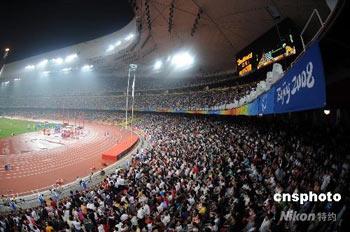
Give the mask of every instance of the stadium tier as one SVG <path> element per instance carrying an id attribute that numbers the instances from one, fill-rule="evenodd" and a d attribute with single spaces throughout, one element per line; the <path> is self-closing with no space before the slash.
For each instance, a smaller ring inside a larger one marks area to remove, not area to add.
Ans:
<path id="1" fill-rule="evenodd" d="M 213 89 L 199 88 L 191 90 L 182 90 L 180 89 L 171 93 L 163 91 L 143 92 L 136 92 L 134 97 L 135 99 L 135 103 L 134 107 L 142 110 L 162 108 L 167 109 L 172 109 L 176 108 L 181 109 L 197 109 L 207 107 L 212 107 L 224 105 L 232 103 L 248 92 L 255 83 L 243 86 L 214 88 Z M 10 95 L 2 97 L 0 101 L 0 107 L 5 108 L 31 108 L 74 109 L 115 110 L 121 110 L 125 109 L 125 94 L 121 93 L 117 94 L 113 93 L 107 94 L 96 95 L 92 93 L 81 95 L 73 91 L 69 94 L 59 94 L 51 96 L 33 96 L 29 95 L 25 96 L 16 96 Z"/>
<path id="2" fill-rule="evenodd" d="M 341 141 L 345 135 L 339 134 L 336 128 L 314 128 L 308 124 L 294 124 L 273 119 L 273 124 L 268 120 L 249 118 L 223 119 L 168 115 L 139 114 L 135 128 L 144 132 L 151 147 L 136 154 L 133 158 L 129 168 L 120 170 L 105 177 L 101 184 L 86 191 L 73 192 L 67 197 L 60 197 L 60 188 L 47 199 L 47 206 L 27 210 L 22 214 L 36 222 L 28 225 L 24 220 L 24 226 L 40 227 L 47 221 L 57 229 L 63 229 L 70 225 L 74 228 L 80 226 L 95 228 L 108 226 L 134 230 L 144 227 L 161 230 L 170 229 L 187 231 L 224 229 L 228 231 L 243 231 L 254 227 L 263 230 L 265 226 L 274 230 L 309 228 L 318 227 L 313 222 L 290 224 L 279 220 L 282 211 L 306 211 L 311 210 L 316 214 L 326 209 L 339 215 L 343 212 L 345 206 L 340 203 L 316 202 L 303 205 L 296 203 L 285 204 L 274 202 L 272 194 L 283 192 L 335 192 L 345 194 L 348 183 L 346 179 L 350 168 L 344 158 L 350 145 Z M 122 117 L 121 113 L 95 112 L 86 113 L 87 118 L 98 120 L 107 120 L 116 116 Z M 13 112 L 24 116 L 28 115 L 49 118 L 53 112 L 44 112 L 37 116 L 32 112 Z M 335 223 L 323 223 L 323 226 L 335 226 Z M 13 226 L 10 221 L 5 221 L 8 226 Z"/>
<path id="3" fill-rule="evenodd" d="M 199 231 L 212 232 L 314 232 L 349 231 L 350 130 L 349 62 L 344 30 L 349 4 L 345 0 L 259 1 L 226 0 L 208 1 L 162 0 L 99 1 L 95 3 L 78 0 L 70 3 L 56 3 L 38 2 L 32 5 L 15 1 L 3 4 L 6 26 L 0 26 L 0 45 L 5 46 L 0 65 L 0 232 L 132 232 L 194 232 Z"/>

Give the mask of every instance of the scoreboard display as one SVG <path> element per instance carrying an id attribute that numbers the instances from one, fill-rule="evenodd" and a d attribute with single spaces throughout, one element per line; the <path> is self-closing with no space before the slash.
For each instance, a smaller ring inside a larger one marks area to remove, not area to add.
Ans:
<path id="1" fill-rule="evenodd" d="M 236 63 L 237 69 L 239 76 L 244 76 L 264 67 L 268 66 L 276 62 L 284 59 L 293 55 L 297 54 L 297 49 L 300 45 L 296 35 L 298 34 L 296 28 L 294 24 L 291 20 L 285 19 L 272 28 L 267 32 L 260 37 L 243 50 L 237 54 L 236 59 Z"/>

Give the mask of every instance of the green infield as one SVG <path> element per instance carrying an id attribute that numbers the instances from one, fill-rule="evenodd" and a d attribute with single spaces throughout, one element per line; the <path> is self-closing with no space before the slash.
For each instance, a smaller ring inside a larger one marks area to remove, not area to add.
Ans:
<path id="1" fill-rule="evenodd" d="M 22 120 L 9 119 L 5 118 L 0 118 L 0 139 L 3 138 L 11 136 L 14 134 L 15 135 L 36 131 L 35 122 L 26 121 Z"/>

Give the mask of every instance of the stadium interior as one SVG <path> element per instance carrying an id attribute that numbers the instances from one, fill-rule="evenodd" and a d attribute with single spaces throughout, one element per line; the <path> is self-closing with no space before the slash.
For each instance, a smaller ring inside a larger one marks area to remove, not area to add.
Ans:
<path id="1" fill-rule="evenodd" d="M 133 18 L 113 33 L 61 48 L 55 48 L 18 59 L 11 58 L 14 47 L 3 47 L 0 68 L 0 232 L 15 231 L 45 232 L 60 231 L 88 232 L 153 231 L 244 231 L 248 232 L 313 231 L 349 231 L 349 219 L 350 117 L 349 39 L 344 30 L 349 11 L 349 3 L 344 0 L 263 1 L 223 0 L 129 0 L 127 6 Z M 340 201 L 311 201 L 301 204 L 297 201 L 277 201 L 274 196 L 281 193 L 300 194 L 311 192 L 317 194 L 341 194 Z"/>

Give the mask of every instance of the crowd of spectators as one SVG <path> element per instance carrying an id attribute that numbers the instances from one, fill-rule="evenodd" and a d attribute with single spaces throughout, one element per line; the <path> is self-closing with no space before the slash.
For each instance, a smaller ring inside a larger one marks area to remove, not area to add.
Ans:
<path id="1" fill-rule="evenodd" d="M 125 109 L 125 105 L 127 77 L 81 76 L 71 76 L 67 76 L 42 78 L 44 77 L 36 76 L 11 82 L 7 85 L 0 84 L 0 108 L 11 108 L 72 109 L 113 110 L 121 110 Z M 258 82 L 252 82 L 248 84 L 242 79 L 237 79 L 230 73 L 223 72 L 215 75 L 210 75 L 176 78 L 161 78 L 157 77 L 147 78 L 137 78 L 135 88 L 135 101 L 134 108 L 142 110 L 149 110 L 164 109 L 181 110 L 220 107 L 224 107 L 238 100 L 256 86 Z M 129 102 L 131 102 L 131 92 L 129 92 L 130 96 Z"/>
<path id="2" fill-rule="evenodd" d="M 58 196 L 47 200 L 39 207 L 23 211 L 14 207 L 12 214 L 0 217 L 0 231 L 96 231 L 100 232 L 117 231 L 303 231 L 333 231 L 337 230 L 341 220 L 347 217 L 349 162 L 347 155 L 350 146 L 345 142 L 348 135 L 337 128 L 323 128 L 311 129 L 305 125 L 280 122 L 276 119 L 273 123 L 268 123 L 262 118 L 216 118 L 176 115 L 139 114 L 134 128 L 142 131 L 151 147 L 146 150 L 142 150 L 133 157 L 129 168 L 116 171 L 113 175 L 107 176 L 99 186 L 71 193 L 69 197 L 62 199 Z M 288 192 L 309 192 L 319 193 L 328 191 L 343 194 L 341 202 L 308 202 L 302 205 L 295 202 L 274 202 L 273 193 Z M 294 210 L 300 212 L 334 212 L 337 216 L 337 221 L 286 221 L 280 220 L 281 211 Z M 91 116 L 97 119 L 107 117 L 108 113 L 102 113 Z"/>
<path id="3" fill-rule="evenodd" d="M 27 77 L 17 81 L 11 80 L 8 85 L 2 84 L 6 81 L 0 82 L 0 96 L 14 95 L 19 97 L 34 96 L 55 96 L 70 95 L 78 93 L 84 95 L 90 94 L 92 92 L 97 95 L 105 95 L 114 94 L 117 92 L 125 92 L 127 85 L 127 77 L 125 76 L 120 77 L 112 76 L 85 75 L 87 76 L 71 75 L 67 75 L 43 78 L 40 75 Z M 232 74 L 210 75 L 195 76 L 174 78 L 158 77 L 137 77 L 135 88 L 137 91 L 162 90 L 179 89 L 191 87 L 210 85 L 214 83 L 221 83 L 227 81 L 236 81 L 236 77 Z"/>
<path id="4" fill-rule="evenodd" d="M 207 88 L 188 91 L 180 90 L 173 92 L 163 91 L 155 93 L 147 92 L 136 92 L 134 107 L 141 110 L 172 109 L 197 109 L 224 106 L 238 100 L 249 92 L 257 83 L 246 84 L 232 87 L 216 88 L 211 89 Z M 86 95 L 71 95 L 49 96 L 32 96 L 20 97 L 13 95 L 0 98 L 0 107 L 5 108 L 9 107 L 18 108 L 40 108 L 45 109 L 49 108 L 58 109 L 80 109 L 103 110 L 122 110 L 126 108 L 125 103 L 126 97 L 124 93 L 118 93 L 120 94 L 102 95 L 96 95 L 92 94 Z M 128 102 L 132 102 L 132 97 L 130 93 Z"/>
<path id="5" fill-rule="evenodd" d="M 111 111 L 95 111 L 87 110 L 83 111 L 71 110 L 59 110 L 47 109 L 38 111 L 37 109 L 15 109 L 17 110 L 9 109 L 0 109 L 0 117 L 2 116 L 18 118 L 18 117 L 27 119 L 32 120 L 30 119 L 39 120 L 43 120 L 50 119 L 48 120 L 67 121 L 76 119 L 79 120 L 83 120 L 87 121 L 100 122 L 106 124 L 112 124 L 116 122 L 120 122 L 125 119 L 125 115 L 122 113 L 118 113 Z"/>

